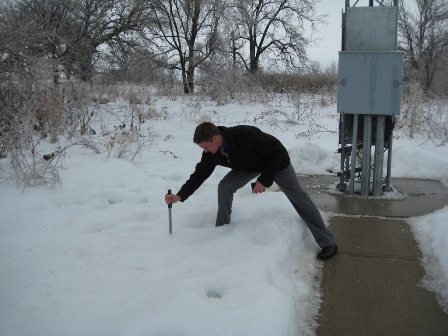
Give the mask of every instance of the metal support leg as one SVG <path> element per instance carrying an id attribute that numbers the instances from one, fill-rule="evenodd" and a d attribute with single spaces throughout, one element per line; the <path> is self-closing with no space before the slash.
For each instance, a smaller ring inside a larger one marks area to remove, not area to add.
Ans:
<path id="1" fill-rule="evenodd" d="M 345 147 L 345 114 L 341 112 L 340 119 L 341 126 L 340 133 L 340 138 L 339 140 L 341 145 L 340 150 L 341 148 L 341 153 L 340 174 L 340 181 L 338 187 L 337 185 L 338 190 L 345 190 L 346 186 L 345 181 L 345 158 L 346 154 Z"/>
<path id="2" fill-rule="evenodd" d="M 358 125 L 358 114 L 354 114 L 353 129 L 353 135 L 352 144 L 351 159 L 350 176 L 349 193 L 350 195 L 354 195 L 354 182 L 355 178 L 356 160 L 357 147 Z"/>
<path id="3" fill-rule="evenodd" d="M 365 115 L 364 118 L 363 151 L 362 154 L 362 165 L 361 188 L 361 196 L 365 197 L 369 196 L 370 192 L 370 175 L 371 157 L 372 135 L 372 115 Z"/>
<path id="4" fill-rule="evenodd" d="M 390 179 L 391 181 L 391 170 L 392 152 L 393 132 L 393 130 L 391 129 L 389 138 L 388 147 L 387 166 L 386 178 L 386 182 L 385 191 L 392 191 L 393 189 L 391 186 Z M 394 118 L 394 116 L 391 117 Z"/>
<path id="5" fill-rule="evenodd" d="M 377 116 L 376 132 L 375 147 L 374 168 L 373 191 L 373 196 L 382 196 L 382 179 L 383 171 L 384 151 L 385 117 L 384 115 Z"/>

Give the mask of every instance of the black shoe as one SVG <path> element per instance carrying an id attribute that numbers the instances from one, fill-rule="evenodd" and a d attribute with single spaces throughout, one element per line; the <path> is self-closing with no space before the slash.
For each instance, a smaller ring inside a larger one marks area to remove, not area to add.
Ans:
<path id="1" fill-rule="evenodd" d="M 331 245 L 330 245 L 323 248 L 322 249 L 320 253 L 317 256 L 318 259 L 325 260 L 332 258 L 338 251 L 338 247 L 336 243 Z"/>

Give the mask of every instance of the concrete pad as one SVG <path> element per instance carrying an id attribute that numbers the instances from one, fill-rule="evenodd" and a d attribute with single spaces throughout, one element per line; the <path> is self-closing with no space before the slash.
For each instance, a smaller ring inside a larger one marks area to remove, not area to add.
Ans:
<path id="1" fill-rule="evenodd" d="M 432 293 L 426 291 L 417 285 L 425 273 L 418 260 L 394 258 L 355 256 L 342 253 L 325 265 L 322 287 L 324 294 L 323 300 L 318 321 L 319 326 L 316 332 L 316 336 L 356 336 L 360 335 L 365 336 L 375 335 L 388 336 L 421 336 L 425 335 L 438 336 L 448 336 L 448 315 L 444 313 L 438 305 Z"/>
<path id="2" fill-rule="evenodd" d="M 394 189 L 398 192 L 403 195 L 403 199 L 386 199 L 382 197 L 378 198 L 369 197 L 365 198 L 356 195 L 352 196 L 342 192 L 336 191 L 336 186 L 339 182 L 339 178 L 334 175 L 299 175 L 299 181 L 304 189 L 307 191 L 320 210 L 340 214 L 393 217 L 404 218 L 418 216 L 430 213 L 447 205 L 448 205 L 448 188 L 444 187 L 439 181 L 430 180 L 399 178 L 392 178 L 391 183 Z"/>
<path id="3" fill-rule="evenodd" d="M 339 253 L 330 260 L 325 261 L 321 285 L 323 298 L 316 332 L 318 336 L 337 335 L 349 336 L 354 335 L 368 336 L 372 335 L 391 336 L 403 335 L 410 336 L 448 336 L 448 316 L 438 304 L 433 293 L 426 291 L 419 285 L 425 274 L 420 260 L 421 255 L 410 229 L 403 219 L 427 214 L 442 208 L 448 204 L 448 190 L 439 181 L 392 178 L 392 187 L 401 194 L 401 199 L 393 199 L 353 196 L 335 190 L 339 179 L 335 175 L 305 176 L 300 175 L 299 180 L 319 209 L 333 216 L 330 220 L 330 229 L 334 234 L 339 247 Z"/>
<path id="4" fill-rule="evenodd" d="M 421 253 L 417 247 L 412 234 L 407 223 L 397 219 L 390 219 L 386 218 L 380 219 L 376 217 L 342 217 L 339 216 L 331 218 L 331 224 L 330 228 L 335 236 L 339 247 L 343 249 L 344 253 L 348 253 L 353 255 L 387 257 L 414 259 L 421 258 Z"/>
<path id="5" fill-rule="evenodd" d="M 358 335 L 367 336 L 371 335 L 394 336 L 400 335 L 413 336 L 429 335 L 433 336 L 448 335 L 448 315 L 444 313 L 436 301 L 433 294 L 421 288 L 419 284 L 425 273 L 420 262 L 420 253 L 413 240 L 412 235 L 406 223 L 400 220 L 365 217 L 333 217 L 330 221 L 330 227 L 339 245 L 339 254 L 325 262 L 324 272 L 321 285 L 324 296 L 318 321 L 319 327 L 316 332 L 318 336 L 337 335 Z"/>

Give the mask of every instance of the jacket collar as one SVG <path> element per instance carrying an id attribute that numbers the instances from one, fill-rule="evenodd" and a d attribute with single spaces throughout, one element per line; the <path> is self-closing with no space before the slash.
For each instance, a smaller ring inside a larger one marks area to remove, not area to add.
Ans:
<path id="1" fill-rule="evenodd" d="M 217 126 L 217 127 L 221 133 L 223 138 L 223 146 L 222 144 L 223 149 L 227 151 L 228 152 L 234 150 L 236 150 L 236 146 L 233 135 L 231 133 L 230 129 L 226 127 L 222 126 Z"/>

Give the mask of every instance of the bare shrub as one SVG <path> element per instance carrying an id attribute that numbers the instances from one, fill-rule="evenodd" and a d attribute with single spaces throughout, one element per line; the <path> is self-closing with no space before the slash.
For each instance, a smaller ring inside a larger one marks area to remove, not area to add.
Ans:
<path id="1" fill-rule="evenodd" d="M 177 156 L 171 151 L 158 151 L 164 154 L 169 154 L 173 156 L 173 158 L 178 158 L 178 156 Z"/>
<path id="2" fill-rule="evenodd" d="M 285 93 L 290 91 L 299 92 L 319 92 L 323 90 L 333 90 L 337 82 L 337 74 L 330 72 L 323 72 L 319 69 L 313 69 L 305 73 L 263 73 L 257 74 L 259 83 L 261 84 L 264 89 L 278 93 Z"/>
<path id="3" fill-rule="evenodd" d="M 169 119 L 168 111 L 166 107 L 162 107 L 160 113 L 154 106 L 153 99 L 149 89 L 139 88 L 132 88 L 126 93 L 125 98 L 129 103 L 130 109 L 130 127 L 140 130 L 141 124 L 145 123 L 146 120 L 164 120 Z M 186 105 L 191 106 L 191 103 Z"/>
<path id="4" fill-rule="evenodd" d="M 321 92 L 296 95 L 296 98 L 294 102 L 297 118 L 299 122 L 308 126 L 307 130 L 296 134 L 296 138 L 304 137 L 309 138 L 314 135 L 325 133 L 336 133 L 336 131 L 328 128 L 323 121 L 324 117 L 336 118 L 336 114 L 332 115 L 324 115 L 321 108 L 334 103 L 333 93 L 325 90 Z"/>
<path id="5" fill-rule="evenodd" d="M 148 147 L 152 145 L 157 135 L 153 129 L 150 126 L 147 130 L 146 134 L 143 134 L 134 130 L 119 130 L 107 137 L 101 142 L 107 151 L 107 159 L 112 155 L 117 158 L 124 158 L 128 159 L 132 162 L 135 158 L 143 149 Z"/>
<path id="6" fill-rule="evenodd" d="M 131 112 L 131 122 L 130 127 L 132 131 L 135 127 L 136 130 L 140 130 L 140 125 L 145 122 L 144 114 L 143 111 L 143 107 L 140 105 L 135 104 L 131 104 L 130 106 Z M 137 121 L 137 125 L 135 125 L 135 120 Z"/>
<path id="7" fill-rule="evenodd" d="M 101 105 L 105 105 L 112 102 L 116 102 L 118 96 L 118 92 L 117 85 L 112 85 L 99 82 L 95 82 L 95 85 L 92 86 L 92 93 L 94 102 L 99 104 Z"/>
<path id="8" fill-rule="evenodd" d="M 284 127 L 281 126 L 281 123 L 298 123 L 292 119 L 290 115 L 283 111 L 278 109 L 266 109 L 266 110 L 259 114 L 255 116 L 254 115 L 253 122 L 255 123 L 259 122 L 268 124 L 271 127 L 275 129 L 277 128 L 283 131 L 284 131 Z"/>
<path id="9" fill-rule="evenodd" d="M 448 109 L 446 101 L 434 100 L 429 100 L 423 104 L 420 112 L 421 116 L 419 119 L 418 132 L 425 135 L 429 141 L 430 141 L 436 146 L 444 146 L 448 141 Z"/>
<path id="10" fill-rule="evenodd" d="M 9 179 L 14 180 L 17 186 L 21 186 L 25 188 L 43 185 L 48 185 L 52 188 L 61 183 L 61 181 L 58 170 L 58 167 L 50 161 L 45 160 L 41 157 L 39 157 L 35 154 L 29 155 L 24 155 L 24 153 L 20 151 L 12 151 L 10 160 L 15 172 L 9 175 Z"/>
<path id="11" fill-rule="evenodd" d="M 292 91 L 282 94 L 278 94 L 275 101 L 270 102 L 269 107 L 259 114 L 253 116 L 253 122 L 265 123 L 274 128 L 277 128 L 283 131 L 286 128 L 282 125 L 290 125 L 299 124 L 308 125 L 308 130 L 297 134 L 296 137 L 309 137 L 315 134 L 327 132 L 335 133 L 335 131 L 328 129 L 322 119 L 325 118 L 335 118 L 337 113 L 325 115 L 322 108 L 335 102 L 333 94 L 329 92 L 309 93 L 303 93 Z"/>
<path id="12" fill-rule="evenodd" d="M 316 106 L 314 99 L 310 98 L 310 95 L 305 96 L 298 94 L 297 96 L 296 94 L 296 99 L 294 102 L 294 106 L 296 111 L 297 119 L 300 123 L 307 120 L 314 119 L 317 113 L 315 108 Z"/>
<path id="13" fill-rule="evenodd" d="M 5 145 L 4 140 L 5 138 L 4 133 L 0 132 L 0 159 L 6 158 L 7 156 L 7 147 Z"/>
<path id="14" fill-rule="evenodd" d="M 430 113 L 427 122 L 428 122 L 427 133 L 428 138 L 432 141 L 435 146 L 444 146 L 448 141 L 448 106 L 446 101 L 437 101 L 433 103 L 430 109 Z"/>
<path id="15" fill-rule="evenodd" d="M 57 185 L 60 181 L 57 169 L 65 150 L 60 150 L 52 156 L 44 158 L 39 152 L 39 143 L 50 133 L 52 142 L 56 142 L 56 137 L 62 126 L 63 122 L 64 109 L 60 93 L 56 88 L 47 87 L 43 84 L 35 82 L 30 82 L 25 85 L 11 83 L 0 88 L 0 104 L 1 108 L 0 127 L 0 148 L 3 156 L 7 155 L 13 169 L 3 180 L 14 180 L 16 184 L 25 187 L 40 185 Z"/>
<path id="16" fill-rule="evenodd" d="M 186 98 L 187 103 L 181 105 L 181 116 L 183 120 L 184 118 L 186 122 L 192 122 L 197 118 L 201 116 L 202 104 L 201 97 L 197 96 L 192 96 L 188 98 Z"/>
<path id="17" fill-rule="evenodd" d="M 165 120 L 169 119 L 169 115 L 168 112 L 167 107 L 165 107 L 161 108 L 160 112 L 150 106 L 148 106 L 145 113 L 144 112 L 144 117 L 149 120 L 153 120 L 151 119 L 158 120 Z"/>
<path id="18" fill-rule="evenodd" d="M 396 127 L 403 130 L 411 139 L 414 138 L 415 134 L 421 132 L 425 117 L 423 111 L 423 104 L 425 95 L 422 86 L 417 82 L 406 83 L 403 88 L 403 104 L 402 113 L 398 119 L 397 117 L 397 122 Z"/>
<path id="19" fill-rule="evenodd" d="M 402 114 L 397 119 L 396 128 L 401 130 L 412 139 L 418 134 L 426 135 L 427 139 L 432 141 L 435 146 L 442 146 L 446 144 L 448 137 L 448 110 L 446 100 L 437 100 L 425 99 L 426 96 L 420 83 L 416 82 L 406 83 L 403 92 L 403 103 Z"/>
<path id="20" fill-rule="evenodd" d="M 126 100 L 128 100 L 130 105 L 142 104 L 142 100 L 141 97 L 138 96 L 138 93 L 132 90 L 130 90 L 127 95 L 126 98 Z"/>
<path id="21" fill-rule="evenodd" d="M 6 181 L 13 180 L 18 186 L 22 186 L 23 188 L 41 185 L 49 185 L 52 187 L 60 183 L 60 179 L 58 169 L 65 151 L 61 149 L 49 156 L 45 156 L 39 153 L 38 149 L 41 139 L 35 136 L 34 126 L 35 124 L 34 119 L 29 116 L 17 117 L 9 123 L 7 135 L 3 137 L 4 145 L 7 149 L 9 156 L 9 160 L 14 171 L 6 174 L 2 179 Z"/>
<path id="22" fill-rule="evenodd" d="M 170 114 L 168 112 L 168 107 L 166 106 L 162 106 L 158 111 L 156 107 L 152 106 L 154 105 L 150 102 L 141 106 L 135 107 L 132 113 L 135 113 L 137 116 L 140 124 L 143 123 L 148 120 L 167 120 L 171 118 Z"/>
<path id="23" fill-rule="evenodd" d="M 322 121 L 321 116 L 317 115 L 312 115 L 308 120 L 308 128 L 306 131 L 300 132 L 296 134 L 296 138 L 306 137 L 306 138 L 310 139 L 313 135 L 325 133 L 332 133 L 334 134 L 338 132 L 335 130 L 329 129 L 325 124 L 320 121 Z"/>
<path id="24" fill-rule="evenodd" d="M 33 98 L 34 104 L 29 107 L 33 109 L 31 113 L 35 114 L 37 125 L 35 125 L 36 130 L 40 132 L 42 140 L 49 134 L 52 142 L 57 142 L 57 136 L 60 132 L 64 122 L 65 107 L 61 93 L 58 88 L 50 87 L 38 91 L 33 94 Z"/>
<path id="25" fill-rule="evenodd" d="M 66 114 L 65 121 L 66 127 L 70 134 L 76 134 L 78 131 L 82 134 L 89 134 L 91 135 L 96 133 L 92 126 L 92 120 L 95 113 L 99 107 L 91 103 L 95 101 L 95 96 L 93 93 L 89 84 L 78 82 L 70 81 L 65 84 L 63 89 L 65 94 Z"/>
<path id="26" fill-rule="evenodd" d="M 216 101 L 218 106 L 221 106 L 229 103 L 235 99 L 241 99 L 247 87 L 247 82 L 242 69 L 224 68 L 219 69 L 211 68 L 203 70 L 199 81 L 198 81 L 203 93 L 209 95 L 212 100 Z"/>
<path id="27" fill-rule="evenodd" d="M 210 116 L 206 114 L 202 114 L 197 121 L 197 125 L 198 124 L 205 122 L 212 122 L 212 120 Z"/>
<path id="28" fill-rule="evenodd" d="M 88 135 L 86 136 L 84 135 L 80 135 L 76 134 L 70 138 L 71 144 L 72 145 L 76 146 L 77 145 L 91 150 L 96 154 L 100 154 L 102 153 L 100 141 L 96 138 L 92 136 Z"/>
<path id="29" fill-rule="evenodd" d="M 41 83 L 31 83 L 25 86 L 0 86 L 0 156 L 8 157 L 13 171 L 2 174 L 2 181 L 12 181 L 25 188 L 40 185 L 48 185 L 53 187 L 62 182 L 58 172 L 62 165 L 62 161 L 67 149 L 72 146 L 81 146 L 92 150 L 97 154 L 102 154 L 106 146 L 107 156 L 113 155 L 118 158 L 125 158 L 132 161 L 145 148 L 151 145 L 157 136 L 149 125 L 146 132 L 140 132 L 140 124 L 146 119 L 145 110 L 147 103 L 139 104 L 138 94 L 134 97 L 130 96 L 131 103 L 124 116 L 125 121 L 131 120 L 131 126 L 126 129 L 125 123 L 111 131 L 105 131 L 109 122 L 101 122 L 104 129 L 102 136 L 97 136 L 92 127 L 93 122 L 101 121 L 103 117 L 108 117 L 103 112 L 110 116 L 111 110 L 100 106 L 98 91 L 92 90 L 89 85 L 67 81 L 60 87 L 48 87 Z M 67 142 L 51 153 L 41 153 L 42 143 L 49 133 L 51 142 L 56 142 L 57 135 L 65 132 L 68 136 Z M 117 118 L 121 118 L 123 114 L 117 113 Z M 132 125 L 138 122 L 138 127 Z M 147 94 L 144 101 L 148 101 Z"/>

